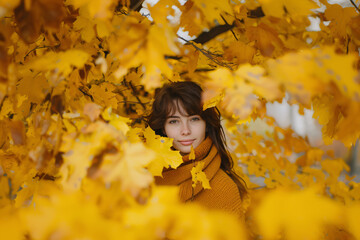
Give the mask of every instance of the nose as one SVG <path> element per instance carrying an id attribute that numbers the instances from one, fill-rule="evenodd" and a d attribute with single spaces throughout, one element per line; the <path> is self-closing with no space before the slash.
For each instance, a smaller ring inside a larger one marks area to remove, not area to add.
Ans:
<path id="1" fill-rule="evenodd" d="M 191 131 L 189 127 L 187 122 L 183 123 L 185 124 L 182 124 L 181 135 L 185 136 L 190 135 Z"/>

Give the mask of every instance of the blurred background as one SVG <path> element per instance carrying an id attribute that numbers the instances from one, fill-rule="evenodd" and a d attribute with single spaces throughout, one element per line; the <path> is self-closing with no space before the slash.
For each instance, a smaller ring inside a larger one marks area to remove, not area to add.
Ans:
<path id="1" fill-rule="evenodd" d="M 330 145 L 326 145 L 322 140 L 322 133 L 321 131 L 322 127 L 317 120 L 312 118 L 313 114 L 312 110 L 305 109 L 303 114 L 299 114 L 299 105 L 288 105 L 286 97 L 282 103 L 276 102 L 267 104 L 267 114 L 275 119 L 277 124 L 281 127 L 284 128 L 290 127 L 299 135 L 307 138 L 311 146 L 320 148 L 325 151 L 332 149 L 335 157 L 344 159 L 351 169 L 349 176 L 357 175 L 353 181 L 360 182 L 360 172 L 359 141 L 353 146 L 350 149 L 344 146 L 344 144 L 339 141 L 335 141 Z M 311 24 L 308 28 L 309 31 L 320 31 L 320 19 L 316 17 L 309 17 Z M 158 2 L 158 0 L 145 0 L 142 8 L 139 12 L 151 19 L 151 17 L 146 7 L 148 4 L 152 5 Z M 338 4 L 345 8 L 346 7 L 354 7 L 350 0 L 327 0 L 331 4 Z M 180 29 L 178 35 L 187 40 L 192 40 L 194 36 L 189 36 L 187 31 L 186 33 Z M 171 19 L 173 21 L 178 21 L 181 13 L 177 8 L 173 10 L 178 11 L 178 15 Z M 320 8 L 315 11 L 323 12 L 326 8 L 318 1 Z M 262 129 L 261 123 L 250 123 L 255 124 L 254 129 Z M 179 0 L 180 4 L 184 4 L 187 0 Z"/>

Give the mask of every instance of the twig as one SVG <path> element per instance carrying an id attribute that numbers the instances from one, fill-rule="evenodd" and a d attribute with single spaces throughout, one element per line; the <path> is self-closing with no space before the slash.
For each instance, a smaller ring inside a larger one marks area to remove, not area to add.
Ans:
<path id="1" fill-rule="evenodd" d="M 260 187 L 247 188 L 250 190 L 257 190 L 262 189 L 268 187 L 266 186 L 258 186 Z"/>
<path id="2" fill-rule="evenodd" d="M 2 100 L 0 104 L 0 112 L 2 108 L 5 101 L 8 97 L 8 95 L 5 95 Z"/>
<path id="3" fill-rule="evenodd" d="M 233 35 L 237 42 L 238 41 L 239 41 L 234 32 L 232 28 L 229 30 L 231 31 Z M 228 25 L 229 25 L 225 18 L 221 15 L 220 15 L 224 22 Z"/>
<path id="4" fill-rule="evenodd" d="M 93 103 L 94 101 L 94 99 L 92 95 L 88 93 L 85 87 L 84 86 L 80 86 L 79 88 L 78 86 L 79 91 L 83 93 L 84 95 L 89 97 Z"/>
<path id="5" fill-rule="evenodd" d="M 119 94 L 121 93 L 119 92 L 129 91 L 129 88 L 125 88 L 123 89 L 119 90 L 121 89 L 116 89 L 112 91 L 112 93 Z M 140 85 L 135 85 L 134 88 L 137 87 L 142 86 Z M 114 85 L 116 87 L 118 86 L 114 84 L 111 85 Z"/>
<path id="6" fill-rule="evenodd" d="M 189 44 L 190 44 L 197 50 L 203 54 L 207 57 L 212 61 L 218 65 L 229 68 L 232 72 L 233 69 L 227 64 L 219 61 L 214 58 L 207 52 L 205 50 L 198 47 L 193 43 L 192 42 L 187 40 L 180 36 L 177 37 L 179 38 Z"/>
<path id="7" fill-rule="evenodd" d="M 53 46 L 38 46 L 31 50 L 24 56 L 24 60 L 26 60 L 27 56 L 32 52 L 38 49 L 47 48 L 54 48 L 59 46 L 60 44 Z"/>
<path id="8" fill-rule="evenodd" d="M 215 69 L 202 68 L 198 68 L 200 69 L 195 69 L 194 73 L 195 72 L 209 72 L 214 70 Z M 190 71 L 184 71 L 179 74 L 181 76 L 188 73 Z"/>
<path id="9" fill-rule="evenodd" d="M 144 103 L 142 103 L 142 102 L 138 96 L 138 92 L 137 91 L 133 86 L 131 82 L 129 82 L 129 84 L 134 95 L 139 103 L 140 103 L 144 110 L 147 108 L 145 106 Z"/>
<path id="10" fill-rule="evenodd" d="M 130 9 L 134 11 L 139 11 L 137 9 L 143 4 L 144 0 L 139 0 L 141 1 L 137 1 L 135 5 L 130 8 Z"/>
<path id="11" fill-rule="evenodd" d="M 117 12 L 119 12 L 124 15 L 129 15 L 131 11 L 135 11 L 139 12 L 142 7 L 142 5 L 144 1 L 145 0 L 138 0 L 134 1 L 130 1 L 130 6 L 128 6 L 128 11 L 126 11 L 123 9 L 118 9 L 122 6 L 125 6 L 123 5 L 119 2 L 118 6 L 116 8 L 116 13 L 114 14 L 118 15 Z"/>
<path id="12" fill-rule="evenodd" d="M 124 100 L 126 101 L 118 101 L 117 103 L 134 104 L 141 104 L 144 108 L 145 104 L 149 104 L 149 102 L 144 103 L 140 102 L 132 101 Z"/>
<path id="13" fill-rule="evenodd" d="M 353 0 L 350 0 L 351 3 L 355 8 L 359 13 L 360 11 L 359 7 L 355 4 Z"/>
<path id="14" fill-rule="evenodd" d="M 182 59 L 182 56 L 176 56 L 164 55 L 165 59 L 169 59 L 180 60 Z"/>

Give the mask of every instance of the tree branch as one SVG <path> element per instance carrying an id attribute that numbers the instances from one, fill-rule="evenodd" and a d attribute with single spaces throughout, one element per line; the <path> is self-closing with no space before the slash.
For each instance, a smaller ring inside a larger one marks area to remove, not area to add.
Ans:
<path id="1" fill-rule="evenodd" d="M 139 102 L 145 111 L 146 108 L 144 104 L 139 97 L 138 94 L 137 90 L 135 89 L 131 82 L 129 82 L 130 87 L 133 93 L 133 94 L 137 100 L 138 102 L 138 104 Z"/>
<path id="2" fill-rule="evenodd" d="M 202 32 L 197 38 L 193 40 L 193 42 L 203 44 L 213 39 L 217 36 L 227 31 L 232 29 L 235 25 L 235 21 L 232 25 L 227 24 L 215 26 L 215 27 L 206 32 Z"/>
<path id="3" fill-rule="evenodd" d="M 194 72 L 206 72 L 213 71 L 213 69 L 201 68 L 197 69 L 196 68 Z M 183 71 L 182 73 L 181 71 L 179 75 L 181 76 L 188 73 L 188 71 Z"/>
<path id="4" fill-rule="evenodd" d="M 256 9 L 250 10 L 248 12 L 247 17 L 250 18 L 260 18 L 265 16 L 265 15 L 261 7 L 257 7 Z"/>
<path id="5" fill-rule="evenodd" d="M 142 5 L 144 1 L 145 0 L 134 0 L 136 1 L 131 1 L 130 5 L 130 9 L 134 11 L 138 11 L 139 12 L 142 7 Z"/>
<path id="6" fill-rule="evenodd" d="M 142 7 L 142 5 L 144 1 L 145 0 L 131 0 L 129 6 L 126 6 L 127 7 L 128 7 L 130 11 L 135 11 L 139 12 Z M 121 9 L 123 7 L 126 5 L 123 5 L 121 1 L 119 1 L 117 6 L 116 7 L 116 11 L 118 11 L 122 12 Z M 123 11 L 123 14 L 127 14 L 129 13 L 124 13 Z"/>
<path id="7" fill-rule="evenodd" d="M 360 10 L 359 7 L 355 4 L 353 0 L 350 0 L 351 3 L 360 14 Z"/>
<path id="8" fill-rule="evenodd" d="M 228 64 L 221 62 L 211 56 L 212 53 L 209 52 L 205 50 L 200 48 L 197 46 L 192 42 L 187 40 L 180 36 L 177 37 L 184 41 L 188 44 L 192 45 L 194 48 L 203 54 L 207 57 L 212 61 L 218 65 L 229 68 L 231 70 L 233 70 Z"/>
<path id="9" fill-rule="evenodd" d="M 235 39 L 238 41 L 238 38 L 237 38 L 235 33 L 234 33 L 233 29 L 230 29 L 230 30 L 232 33 Z M 225 18 L 221 15 L 220 15 L 224 22 L 229 25 Z M 235 22 L 233 22 L 233 27 L 235 24 Z"/>

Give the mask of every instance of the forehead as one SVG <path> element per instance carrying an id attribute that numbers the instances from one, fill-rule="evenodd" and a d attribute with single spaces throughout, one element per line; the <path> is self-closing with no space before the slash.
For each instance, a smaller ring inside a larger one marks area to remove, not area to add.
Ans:
<path id="1" fill-rule="evenodd" d="M 179 100 L 173 100 L 168 106 L 167 117 L 172 116 L 178 115 L 185 116 L 189 116 L 188 112 L 187 111 L 184 107 L 183 103 Z"/>

